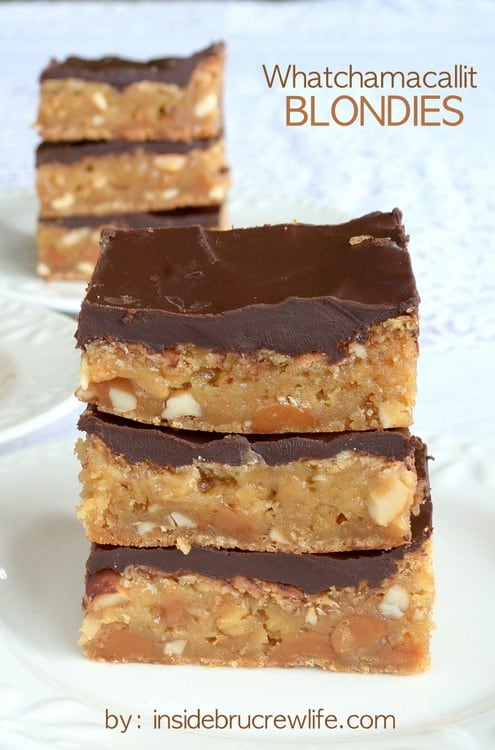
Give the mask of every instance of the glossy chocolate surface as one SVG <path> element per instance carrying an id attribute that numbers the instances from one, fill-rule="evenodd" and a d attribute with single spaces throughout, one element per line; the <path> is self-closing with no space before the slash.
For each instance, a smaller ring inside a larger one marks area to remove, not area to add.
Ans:
<path id="1" fill-rule="evenodd" d="M 130 463 L 149 462 L 157 466 L 174 468 L 189 465 L 196 461 L 201 461 L 236 466 L 255 460 L 255 454 L 270 466 L 286 464 L 299 460 L 316 459 L 330 459 L 344 450 L 381 457 L 391 461 L 402 461 L 422 444 L 419 439 L 411 436 L 407 430 L 370 431 L 339 433 L 320 433 L 272 435 L 227 435 L 183 430 L 179 431 L 128 421 L 122 418 L 98 412 L 90 406 L 79 419 L 79 429 L 102 440 L 113 453 L 123 457 Z"/>
<path id="2" fill-rule="evenodd" d="M 182 86 L 187 85 L 192 73 L 201 61 L 211 56 L 216 56 L 223 53 L 224 45 L 219 42 L 188 57 L 179 57 L 159 58 L 146 61 L 136 61 L 115 57 L 105 57 L 98 59 L 90 60 L 74 56 L 69 57 L 61 62 L 53 60 L 41 74 L 40 80 L 75 78 L 98 83 L 105 83 L 117 89 L 123 89 L 131 84 L 146 81 L 171 84 Z"/>
<path id="3" fill-rule="evenodd" d="M 81 347 L 96 339 L 108 339 L 140 344 L 157 351 L 191 343 L 218 352 L 251 352 L 266 349 L 294 356 L 311 352 L 324 352 L 331 363 L 346 357 L 348 342 L 366 340 L 370 326 L 396 316 L 415 313 L 419 303 L 400 211 L 396 209 L 389 213 L 376 212 L 340 225 L 287 224 L 222 231 L 196 227 L 147 231 L 105 230 L 102 234 L 102 252 L 81 309 L 77 338 Z M 365 238 L 358 242 L 350 241 L 354 237 Z"/>

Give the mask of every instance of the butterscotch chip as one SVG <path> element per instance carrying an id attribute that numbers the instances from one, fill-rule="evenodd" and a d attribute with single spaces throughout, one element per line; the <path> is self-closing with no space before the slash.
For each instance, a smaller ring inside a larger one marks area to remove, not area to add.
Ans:
<path id="1" fill-rule="evenodd" d="M 283 225 L 224 231 L 184 228 L 137 232 L 115 231 L 102 234 L 102 255 L 82 305 L 77 335 L 88 383 L 78 391 L 78 397 L 103 411 L 114 412 L 109 394 L 115 379 L 127 380 L 136 398 L 136 407 L 125 413 L 129 419 L 183 429 L 246 433 L 325 432 L 403 427 L 410 425 L 415 398 L 418 324 L 418 298 L 399 210 L 386 214 L 376 213 L 337 226 Z M 350 237 L 367 235 L 358 245 L 349 245 Z"/>
<path id="2" fill-rule="evenodd" d="M 277 403 L 270 406 L 267 406 L 254 413 L 251 422 L 252 431 L 255 433 L 277 433 L 285 431 L 285 427 L 289 422 L 294 429 L 300 432 L 304 432 L 311 431 L 315 427 L 317 420 L 311 409 L 287 403 Z"/>
<path id="3" fill-rule="evenodd" d="M 334 671 L 410 674 L 428 669 L 433 593 L 429 507 L 425 506 L 415 522 L 412 545 L 388 551 L 303 555 L 218 550 L 194 546 L 186 556 L 174 548 L 93 547 L 88 562 L 81 643 L 87 656 L 99 660 L 247 666 L 315 666 Z M 99 578 L 111 570 L 119 575 L 118 591 L 126 597 L 122 601 L 101 606 Z M 389 605 L 400 600 L 400 616 Z"/>
<path id="4" fill-rule="evenodd" d="M 404 431 L 268 436 L 264 438 L 184 432 L 138 424 L 87 409 L 78 426 L 88 434 L 76 447 L 82 464 L 82 494 L 78 514 L 90 541 L 105 544 L 142 547 L 175 545 L 179 539 L 188 544 L 262 551 L 323 552 L 359 549 L 387 549 L 411 541 L 410 513 L 417 513 L 427 491 L 424 445 Z M 120 390 L 115 400 L 120 410 L 127 405 L 128 394 Z M 395 605 L 392 599 L 383 605 L 393 612 Z"/>
<path id="5" fill-rule="evenodd" d="M 216 44 L 189 57 L 179 58 L 163 58 L 140 62 L 111 57 L 94 60 L 70 57 L 62 62 L 53 61 L 42 73 L 40 100 L 37 123 L 40 136 L 47 141 L 60 141 L 107 140 L 121 138 L 134 141 L 153 140 L 189 140 L 216 137 L 222 129 L 222 97 L 225 50 L 223 44 Z"/>

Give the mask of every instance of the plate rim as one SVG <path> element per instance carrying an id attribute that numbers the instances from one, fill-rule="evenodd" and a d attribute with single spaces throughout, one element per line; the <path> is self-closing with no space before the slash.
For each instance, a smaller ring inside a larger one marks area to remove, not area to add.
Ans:
<path id="1" fill-rule="evenodd" d="M 47 319 L 57 322 L 57 334 L 51 334 L 50 339 L 52 346 L 60 346 L 60 351 L 57 350 L 55 358 L 59 363 L 61 359 L 68 364 L 64 374 L 68 373 L 70 369 L 74 368 L 74 388 L 63 398 L 54 398 L 52 403 L 40 412 L 33 416 L 29 416 L 6 427 L 0 427 L 0 447 L 32 433 L 39 429 L 47 426 L 60 419 L 72 411 L 77 404 L 74 394 L 77 384 L 77 355 L 75 351 L 75 346 L 68 346 L 69 351 L 74 351 L 74 358 L 73 362 L 66 356 L 60 357 L 63 348 L 66 355 L 68 349 L 61 344 L 67 336 L 67 345 L 72 343 L 75 323 L 73 319 L 62 313 L 45 306 L 33 303 L 28 303 L 21 299 L 0 289 L 0 302 L 4 302 L 2 309 L 2 323 L 9 320 L 5 315 L 5 309 L 6 305 L 14 306 L 14 313 L 17 306 L 16 322 L 20 319 L 17 315 L 25 315 L 28 322 L 32 324 L 32 328 L 41 332 L 45 330 L 43 324 Z M 3 346 L 3 331 L 0 323 L 0 346 Z M 5 345 L 5 351 L 12 357 L 7 341 Z M 42 347 L 46 346 L 47 342 L 43 341 Z M 9 309 L 9 317 L 13 314 Z"/>

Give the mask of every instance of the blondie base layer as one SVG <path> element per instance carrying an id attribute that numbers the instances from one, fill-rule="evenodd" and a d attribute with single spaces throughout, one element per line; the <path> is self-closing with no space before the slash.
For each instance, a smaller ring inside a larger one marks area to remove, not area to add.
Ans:
<path id="1" fill-rule="evenodd" d="M 317 666 L 328 670 L 408 674 L 428 669 L 433 593 L 429 505 L 424 505 L 414 524 L 413 544 L 389 551 L 326 555 L 298 555 L 193 548 L 187 556 L 173 548 L 93 547 L 88 561 L 81 642 L 88 657 L 103 660 L 239 666 Z"/>
<path id="2" fill-rule="evenodd" d="M 40 214 L 44 217 L 77 216 L 90 214 L 133 213 L 170 210 L 185 207 L 220 205 L 225 198 L 229 182 L 229 172 L 226 161 L 224 140 L 220 138 L 207 141 L 194 141 L 189 143 L 159 142 L 130 143 L 125 141 L 43 144 L 37 149 L 37 190 L 40 206 Z"/>
<path id="3" fill-rule="evenodd" d="M 56 218 L 42 218 L 38 219 L 37 234 L 38 262 L 37 269 L 38 275 L 47 280 L 62 279 L 89 281 L 100 252 L 100 233 L 105 228 L 145 228 L 167 226 L 197 225 L 214 228 L 222 228 L 227 225 L 225 207 L 211 206 L 210 207 L 186 208 L 163 212 L 116 214 L 101 216 L 89 215 L 85 216 Z"/>
<path id="4" fill-rule="evenodd" d="M 411 424 L 416 391 L 418 299 L 400 213 L 397 209 L 387 214 L 377 212 L 335 227 L 293 224 L 224 231 L 188 228 L 147 231 L 105 231 L 102 236 L 102 253 L 80 312 L 77 339 L 82 352 L 80 400 L 96 404 L 99 409 L 139 421 L 185 429 L 248 433 L 325 432 L 403 427 Z"/>
<path id="5" fill-rule="evenodd" d="M 70 57 L 62 62 L 54 61 L 42 72 L 40 102 L 37 125 L 41 137 L 46 141 L 108 140 L 118 138 L 135 141 L 152 140 L 173 140 L 188 141 L 200 138 L 216 137 L 222 129 L 222 111 L 221 107 L 225 51 L 224 44 L 216 44 L 189 57 L 179 58 L 163 58 L 140 62 L 113 57 L 92 60 Z"/>
<path id="6" fill-rule="evenodd" d="M 187 552 L 193 545 L 265 551 L 320 552 L 366 549 L 387 549 L 410 541 L 410 515 L 416 513 L 427 494 L 425 446 L 405 431 L 368 432 L 253 438 L 173 431 L 130 422 L 88 409 L 79 420 L 79 428 L 87 433 L 86 439 L 78 442 L 77 450 L 83 469 L 80 475 L 82 491 L 78 515 L 91 542 L 128 546 L 176 546 Z"/>

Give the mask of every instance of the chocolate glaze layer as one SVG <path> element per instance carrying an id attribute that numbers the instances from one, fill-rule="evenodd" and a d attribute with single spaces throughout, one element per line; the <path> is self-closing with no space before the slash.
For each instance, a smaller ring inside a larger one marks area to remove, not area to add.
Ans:
<path id="1" fill-rule="evenodd" d="M 163 467 L 177 467 L 189 465 L 198 460 L 234 466 L 239 466 L 253 459 L 253 452 L 270 466 L 286 464 L 299 460 L 318 459 L 330 459 L 344 450 L 381 457 L 390 461 L 402 461 L 423 444 L 419 439 L 411 436 L 407 430 L 370 431 L 339 433 L 319 433 L 278 435 L 228 435 L 190 431 L 178 431 L 128 421 L 122 418 L 99 412 L 90 407 L 80 417 L 78 425 L 79 429 L 102 440 L 113 453 L 123 457 L 130 463 L 148 462 Z"/>
<path id="2" fill-rule="evenodd" d="M 69 57 L 63 61 L 52 60 L 40 76 L 40 80 L 75 78 L 98 83 L 106 83 L 116 89 L 121 90 L 130 85 L 142 81 L 148 81 L 185 86 L 199 63 L 206 58 L 223 54 L 224 48 L 224 43 L 217 43 L 188 57 L 173 57 L 152 59 L 148 61 L 136 61 L 115 57 L 105 57 L 98 59 L 90 60 L 74 56 Z"/>
<path id="3" fill-rule="evenodd" d="M 103 157 L 111 155 L 127 155 L 142 151 L 153 154 L 186 153 L 195 150 L 207 150 L 223 139 L 221 135 L 216 138 L 184 142 L 178 141 L 159 141 L 131 142 L 127 140 L 115 139 L 107 141 L 51 142 L 44 142 L 39 145 L 36 152 L 36 168 L 46 164 L 73 164 L 85 159 L 95 157 Z"/>
<path id="4" fill-rule="evenodd" d="M 129 566 L 142 566 L 173 575 L 193 573 L 229 581 L 237 576 L 294 586 L 310 594 L 316 594 L 332 587 L 358 587 L 364 583 L 375 589 L 396 572 L 397 564 L 407 555 L 420 547 L 432 533 L 432 506 L 428 488 L 418 517 L 412 517 L 412 530 L 413 538 L 411 544 L 389 550 L 318 554 L 296 554 L 218 549 L 205 547 L 193 547 L 187 556 L 175 548 L 136 548 L 93 544 L 87 564 L 86 590 L 88 597 L 92 596 L 92 576 L 104 570 L 122 572 Z"/>
<path id="5" fill-rule="evenodd" d="M 220 213 L 221 207 L 213 206 L 206 207 L 190 207 L 159 212 L 137 213 L 130 213 L 111 215 L 94 215 L 59 217 L 46 218 L 38 217 L 39 224 L 52 225 L 66 229 L 74 229 L 86 227 L 95 227 L 112 226 L 123 228 L 143 229 L 151 227 L 172 226 L 189 226 L 193 225 L 210 226 L 218 226 L 220 219 Z"/>
<path id="6" fill-rule="evenodd" d="M 83 347 L 96 338 L 143 344 L 156 352 L 182 344 L 192 344 L 219 352 L 250 352 L 267 349 L 291 355 L 323 351 L 331 363 L 347 355 L 346 343 L 365 340 L 370 326 L 396 316 L 416 312 L 419 301 L 399 209 L 387 213 L 376 212 L 340 225 L 289 224 L 220 231 L 197 227 L 148 231 L 105 230 L 102 234 L 102 252 L 81 308 L 77 335 L 78 345 Z M 358 236 L 370 237 L 357 244 L 350 244 L 349 239 Z"/>

